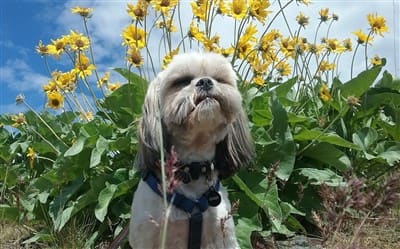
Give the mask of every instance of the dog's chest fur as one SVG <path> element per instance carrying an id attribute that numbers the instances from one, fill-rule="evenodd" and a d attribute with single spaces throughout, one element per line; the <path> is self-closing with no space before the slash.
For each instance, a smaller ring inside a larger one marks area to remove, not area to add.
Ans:
<path id="1" fill-rule="evenodd" d="M 132 217 L 130 227 L 131 232 L 129 240 L 135 245 L 137 249 L 160 249 L 160 243 L 161 231 L 165 217 L 163 206 L 163 200 L 148 186 L 146 182 L 141 181 L 135 194 L 132 207 Z M 232 209 L 226 191 L 222 185 L 219 192 L 222 198 L 221 203 L 216 207 L 209 207 L 203 214 L 202 241 L 202 248 L 205 249 L 239 248 L 236 241 L 233 218 L 225 219 L 229 215 L 227 211 Z M 166 248 L 177 249 L 188 249 L 188 241 L 189 223 L 188 225 L 189 214 L 179 209 L 172 205 L 169 211 L 167 240 L 166 243 Z M 188 198 L 195 198 L 202 194 L 203 188 L 199 188 L 197 193 L 191 189 Z M 221 220 L 225 222 L 221 226 Z M 185 188 L 181 191 L 185 192 Z"/>

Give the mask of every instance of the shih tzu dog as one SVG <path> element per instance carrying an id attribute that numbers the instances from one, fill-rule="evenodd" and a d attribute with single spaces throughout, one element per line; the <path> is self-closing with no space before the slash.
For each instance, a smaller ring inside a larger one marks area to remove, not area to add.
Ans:
<path id="1" fill-rule="evenodd" d="M 236 84 L 236 75 L 227 59 L 220 55 L 211 53 L 190 53 L 175 56 L 172 62 L 149 85 L 143 108 L 143 115 L 139 125 L 139 146 L 136 162 L 137 166 L 143 171 L 142 178 L 135 193 L 132 206 L 132 216 L 129 229 L 129 243 L 133 249 L 160 249 L 160 236 L 163 222 L 167 222 L 167 237 L 164 248 L 175 249 L 192 249 L 201 248 L 206 249 L 239 248 L 235 235 L 234 224 L 231 214 L 231 205 L 225 188 L 220 184 L 220 180 L 229 177 L 242 167 L 248 165 L 254 156 L 254 149 L 248 126 L 247 116 L 242 107 L 242 99 Z M 181 181 L 173 190 L 167 193 L 167 199 L 170 206 L 166 215 L 161 187 L 161 169 L 160 150 L 166 153 L 173 151 L 176 156 L 175 165 L 175 177 Z"/>

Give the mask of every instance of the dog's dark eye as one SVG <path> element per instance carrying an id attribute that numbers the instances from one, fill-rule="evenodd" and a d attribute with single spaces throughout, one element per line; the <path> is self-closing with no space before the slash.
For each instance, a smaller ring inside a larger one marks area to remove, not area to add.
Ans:
<path id="1" fill-rule="evenodd" d="M 223 84 L 227 84 L 229 83 L 222 78 L 215 78 L 216 81 Z"/>
<path id="2" fill-rule="evenodd" d="M 185 86 L 189 84 L 190 84 L 190 83 L 193 79 L 193 77 L 191 76 L 185 76 L 178 78 L 174 80 L 172 84 L 175 86 Z"/>

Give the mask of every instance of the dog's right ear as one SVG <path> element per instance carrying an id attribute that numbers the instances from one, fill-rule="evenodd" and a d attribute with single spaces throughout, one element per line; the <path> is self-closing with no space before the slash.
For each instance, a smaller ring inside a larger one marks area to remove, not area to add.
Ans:
<path id="1" fill-rule="evenodd" d="M 163 146 L 160 145 L 160 136 L 163 136 L 162 131 L 160 133 L 160 124 L 161 120 L 160 107 L 159 100 L 160 102 L 160 89 L 161 79 L 158 75 L 149 85 L 144 101 L 142 109 L 142 116 L 139 123 L 138 128 L 138 138 L 139 142 L 135 165 L 140 169 L 145 169 L 147 168 L 156 170 L 159 166 L 160 154 L 160 150 Z"/>

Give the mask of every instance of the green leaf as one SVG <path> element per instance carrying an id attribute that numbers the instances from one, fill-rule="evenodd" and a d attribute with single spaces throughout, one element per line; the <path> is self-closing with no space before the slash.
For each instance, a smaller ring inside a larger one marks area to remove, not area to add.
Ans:
<path id="1" fill-rule="evenodd" d="M 252 218 L 252 219 L 244 217 L 239 217 L 237 223 L 235 227 L 237 239 L 240 246 L 240 248 L 252 248 L 250 237 L 251 233 L 260 229 L 257 223 L 258 223 L 257 220 L 256 216 Z"/>
<path id="2" fill-rule="evenodd" d="M 108 148 L 109 141 L 102 136 L 100 135 L 98 139 L 97 138 L 96 146 L 92 151 L 90 159 L 90 166 L 88 167 L 92 168 L 96 166 L 101 162 L 101 158 L 103 154 Z"/>
<path id="3" fill-rule="evenodd" d="M 117 185 L 106 182 L 106 188 L 103 189 L 100 193 L 98 199 L 98 203 L 95 209 L 95 215 L 98 220 L 102 222 L 104 221 L 105 215 L 106 217 L 108 207 L 111 201 L 112 200 L 117 189 Z"/>
<path id="4" fill-rule="evenodd" d="M 252 191 L 243 181 L 238 175 L 234 175 L 232 178 L 233 180 L 237 185 L 247 196 L 248 197 L 258 206 L 262 208 L 263 208 L 263 203 Z"/>
<path id="5" fill-rule="evenodd" d="M 61 223 L 65 224 L 68 220 L 71 217 L 66 217 L 65 214 L 63 216 L 64 207 L 65 209 L 66 204 L 71 198 L 80 188 L 83 185 L 84 181 L 83 177 L 80 177 L 73 181 L 67 186 L 61 189 L 60 192 L 49 205 L 49 214 L 51 218 L 53 221 L 55 230 L 60 231 L 62 228 Z"/>
<path id="6" fill-rule="evenodd" d="M 365 152 L 369 151 L 371 149 L 370 147 L 376 142 L 378 138 L 378 134 L 376 130 L 372 128 L 368 127 L 365 127 L 363 128 L 352 135 L 352 137 L 354 144 L 356 144 Z"/>
<path id="7" fill-rule="evenodd" d="M 297 81 L 297 77 L 293 77 L 295 78 L 290 79 L 285 82 L 278 85 L 273 91 L 275 91 L 278 98 L 285 98 L 286 96 L 296 83 Z"/>
<path id="8" fill-rule="evenodd" d="M 272 119 L 272 115 L 268 107 L 269 107 L 269 94 L 265 93 L 264 94 L 254 97 L 251 102 L 251 110 L 252 108 L 251 114 L 252 122 L 257 126 L 264 126 L 269 125 Z"/>
<path id="9" fill-rule="evenodd" d="M 332 187 L 343 186 L 345 183 L 342 176 L 338 175 L 334 172 L 329 169 L 324 169 L 322 170 L 314 168 L 303 168 L 298 172 L 302 175 L 308 178 L 311 182 L 311 184 L 316 185 L 320 185 L 325 184 Z"/>
<path id="10" fill-rule="evenodd" d="M 304 151 L 303 155 L 321 162 L 332 166 L 341 171 L 342 171 L 350 167 L 351 167 L 351 162 L 347 155 L 343 152 L 332 145 L 327 143 L 319 143 L 317 144 L 312 146 L 305 151 Z"/>
<path id="11" fill-rule="evenodd" d="M 270 106 L 273 117 L 271 124 L 271 127 L 269 131 L 270 137 L 277 142 L 277 144 L 272 151 L 269 152 L 271 157 L 267 163 L 271 164 L 274 163 L 279 162 L 279 166 L 276 173 L 277 177 L 283 180 L 288 180 L 293 170 L 294 165 L 296 157 L 296 146 L 293 139 L 290 128 L 288 124 L 288 116 L 286 111 L 283 107 L 279 102 L 276 96 L 271 96 Z"/>
<path id="12" fill-rule="evenodd" d="M 381 70 L 382 67 L 374 67 L 372 68 L 362 72 L 356 77 L 347 82 L 342 85 L 338 86 L 338 88 L 341 92 L 341 95 L 346 98 L 349 96 L 353 95 L 354 96 L 359 97 L 363 94 L 368 91 L 368 90 L 372 85 L 379 74 Z"/>
<path id="13" fill-rule="evenodd" d="M 64 154 L 65 157 L 74 156 L 78 154 L 83 150 L 86 139 L 85 137 L 79 137 L 77 140 Z"/>
<path id="14" fill-rule="evenodd" d="M 0 204 L 0 220 L 4 220 L 17 221 L 19 218 L 20 212 L 17 207 L 12 207 L 6 204 Z"/>
<path id="15" fill-rule="evenodd" d="M 326 133 L 322 131 L 318 130 L 310 130 L 303 128 L 299 133 L 294 136 L 294 139 L 298 141 L 311 141 L 315 140 L 320 142 L 324 142 L 343 147 L 348 148 L 350 148 L 360 150 L 360 147 L 357 145 L 344 139 L 338 135 L 334 133 Z"/>
<path id="16" fill-rule="evenodd" d="M 394 90 L 400 91 L 400 79 L 394 80 L 392 75 L 387 71 L 384 71 L 382 77 L 375 86 L 375 87 L 382 88 L 388 88 Z"/>
<path id="17" fill-rule="evenodd" d="M 109 112 L 121 127 L 125 127 L 134 121 L 135 117 L 140 115 L 142 106 L 147 89 L 148 85 L 147 81 L 135 74 L 131 72 L 126 69 L 120 68 L 115 68 L 114 70 L 119 73 L 128 80 L 129 83 L 123 85 L 105 98 L 103 105 L 105 109 L 109 110 Z"/>

